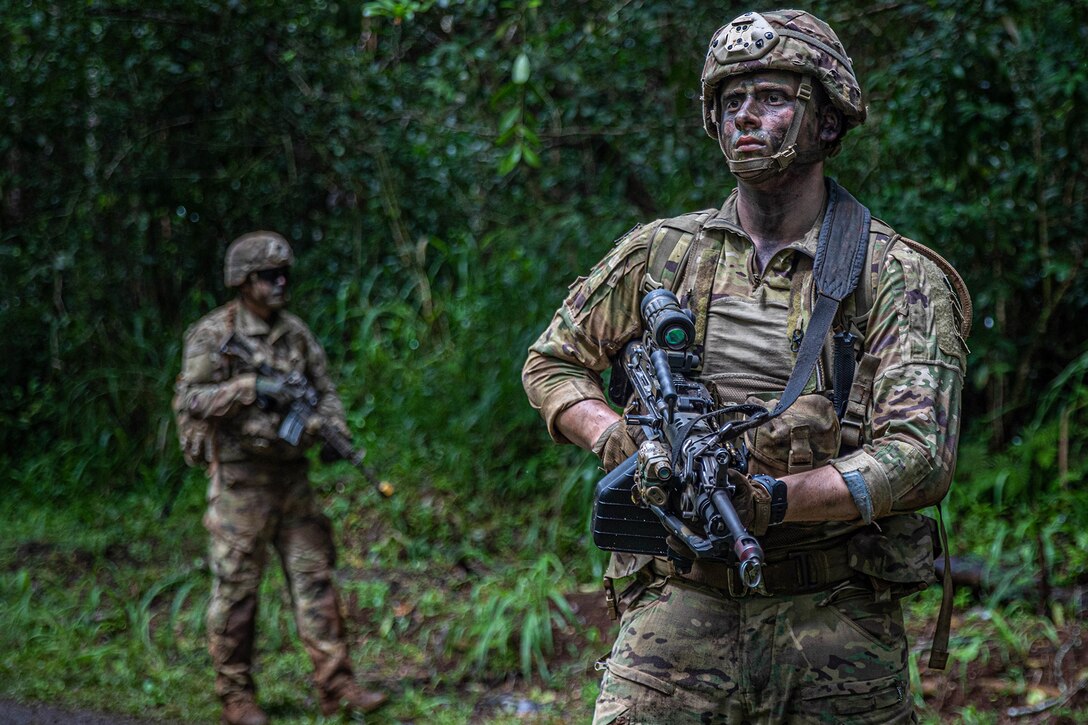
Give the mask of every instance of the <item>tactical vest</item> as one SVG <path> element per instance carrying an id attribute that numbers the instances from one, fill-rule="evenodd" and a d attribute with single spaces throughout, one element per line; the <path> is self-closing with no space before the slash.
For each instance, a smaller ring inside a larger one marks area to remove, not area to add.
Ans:
<path id="1" fill-rule="evenodd" d="M 942 256 L 924 245 L 899 234 L 881 220 L 872 218 L 861 280 L 842 300 L 832 324 L 833 333 L 826 340 L 809 387 L 816 390 L 832 390 L 836 408 L 841 422 L 843 451 L 854 450 L 869 441 L 865 429 L 865 419 L 871 399 L 873 384 L 879 358 L 863 351 L 863 343 L 880 275 L 887 254 L 898 244 L 907 246 L 931 262 L 940 270 L 956 304 L 958 332 L 965 341 L 971 330 L 972 303 L 966 286 L 959 274 Z M 642 294 L 661 287 L 677 292 L 682 307 L 693 309 L 696 328 L 695 351 L 702 357 L 710 304 L 710 298 L 717 260 L 713 257 L 694 265 L 692 254 L 707 233 L 714 233 L 706 224 L 718 214 L 718 209 L 708 209 L 655 222 L 650 238 L 647 269 L 642 286 Z M 813 275 L 800 267 L 794 274 L 787 329 L 794 330 L 795 352 L 812 315 L 816 294 Z M 938 503 L 938 499 L 921 503 L 921 507 Z M 812 260 L 803 256 L 803 263 L 811 268 Z M 693 273 L 694 284 L 684 284 Z"/>
<path id="2" fill-rule="evenodd" d="M 861 277 L 842 296 L 811 378 L 806 386 L 818 390 L 831 389 L 841 428 L 841 455 L 872 441 L 866 425 L 879 358 L 864 351 L 863 345 L 885 257 L 898 244 L 906 245 L 938 268 L 952 293 L 959 333 L 965 341 L 971 329 L 972 305 L 966 285 L 953 267 L 938 253 L 899 234 L 880 219 L 871 218 Z M 717 255 L 709 255 L 697 262 L 699 249 L 707 235 L 725 227 L 713 224 L 719 210 L 708 209 L 658 221 L 650 234 L 647 269 L 642 286 L 642 294 L 663 287 L 677 293 L 681 305 L 694 311 L 696 335 L 693 351 L 703 357 L 712 290 L 717 264 Z M 934 547 L 944 550 L 943 596 L 929 664 L 932 669 L 943 669 L 947 661 L 953 591 L 946 534 L 939 506 L 948 488 L 933 493 L 931 498 L 911 502 L 915 507 L 938 506 L 939 538 Z M 794 353 L 812 321 L 817 299 L 816 273 L 799 267 L 793 274 L 787 329 L 796 331 Z M 820 263 L 804 256 L 804 265 Z"/>

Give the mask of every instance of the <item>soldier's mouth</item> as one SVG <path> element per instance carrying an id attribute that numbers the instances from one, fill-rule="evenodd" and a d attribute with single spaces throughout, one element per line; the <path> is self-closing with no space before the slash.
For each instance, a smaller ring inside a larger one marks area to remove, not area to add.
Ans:
<path id="1" fill-rule="evenodd" d="M 761 150 L 765 144 L 757 138 L 752 136 L 742 136 L 736 140 L 734 147 L 738 152 L 757 151 Z"/>

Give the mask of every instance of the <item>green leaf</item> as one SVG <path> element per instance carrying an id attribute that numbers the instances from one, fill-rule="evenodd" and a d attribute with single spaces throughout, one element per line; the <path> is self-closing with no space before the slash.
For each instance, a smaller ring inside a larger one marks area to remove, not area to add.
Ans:
<path id="1" fill-rule="evenodd" d="M 522 156 L 522 146 L 519 144 L 513 146 L 510 151 L 499 164 L 499 173 L 504 176 L 513 171 L 521 160 Z"/>
<path id="2" fill-rule="evenodd" d="M 531 167 L 536 168 L 540 168 L 541 164 L 541 160 L 538 154 L 530 147 L 526 145 L 522 146 L 523 157 L 526 163 Z"/>
<path id="3" fill-rule="evenodd" d="M 516 123 L 520 120 L 522 111 L 520 106 L 509 109 L 502 117 L 499 122 L 498 128 L 500 135 L 505 134 L 513 129 Z"/>
<path id="4" fill-rule="evenodd" d="M 518 85 L 524 85 L 528 80 L 530 75 L 531 69 L 530 61 L 525 53 L 520 53 L 515 62 L 513 68 L 512 81 Z"/>

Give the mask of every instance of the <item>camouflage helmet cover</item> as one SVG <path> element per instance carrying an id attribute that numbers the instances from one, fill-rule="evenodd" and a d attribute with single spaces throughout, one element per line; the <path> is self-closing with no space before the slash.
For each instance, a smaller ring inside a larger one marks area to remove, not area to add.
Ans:
<path id="1" fill-rule="evenodd" d="M 795 10 L 778 10 L 765 13 L 747 12 L 716 31 L 710 44 L 701 78 L 704 128 L 712 138 L 717 138 L 715 113 L 717 88 L 726 79 L 732 76 L 766 69 L 790 71 L 813 77 L 821 84 L 832 102 L 845 116 L 844 132 L 864 122 L 867 115 L 861 89 L 853 70 L 852 64 L 836 34 L 825 22 L 806 12 Z"/>
<path id="2" fill-rule="evenodd" d="M 252 272 L 294 265 L 294 256 L 291 247 L 282 235 L 269 231 L 255 231 L 241 236 L 234 240 L 228 248 L 225 256 L 224 279 L 227 287 L 241 286 Z"/>

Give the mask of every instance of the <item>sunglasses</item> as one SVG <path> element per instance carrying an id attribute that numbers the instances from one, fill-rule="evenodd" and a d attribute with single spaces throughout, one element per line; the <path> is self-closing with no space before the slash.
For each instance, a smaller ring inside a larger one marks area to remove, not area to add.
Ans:
<path id="1" fill-rule="evenodd" d="M 282 277 L 286 282 L 289 278 L 289 267 L 282 267 L 273 269 L 263 270 L 255 272 L 256 276 L 261 280 L 270 283 L 275 283 Z"/>

